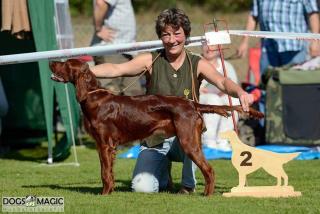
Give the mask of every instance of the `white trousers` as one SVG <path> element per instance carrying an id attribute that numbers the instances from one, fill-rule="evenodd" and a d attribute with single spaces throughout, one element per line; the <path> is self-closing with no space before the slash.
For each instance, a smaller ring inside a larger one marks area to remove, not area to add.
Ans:
<path id="1" fill-rule="evenodd" d="M 220 139 L 218 136 L 219 132 L 221 132 L 234 129 L 233 121 L 231 116 L 226 118 L 217 114 L 204 114 L 204 120 L 206 125 L 207 131 L 202 134 L 202 143 L 211 148 L 215 148 L 225 150 L 231 150 L 231 147 L 228 141 L 224 139 Z M 229 105 L 229 103 L 227 95 L 220 96 L 216 94 L 210 93 L 205 94 L 200 94 L 200 103 L 204 104 L 221 105 Z M 232 98 L 232 105 L 239 105 L 240 103 L 238 98 Z M 235 115 L 236 123 L 238 120 L 238 115 L 235 111 Z"/>

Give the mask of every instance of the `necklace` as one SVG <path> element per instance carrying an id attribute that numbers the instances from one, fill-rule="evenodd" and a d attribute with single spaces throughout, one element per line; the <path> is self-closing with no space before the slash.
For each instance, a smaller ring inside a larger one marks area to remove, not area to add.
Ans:
<path id="1" fill-rule="evenodd" d="M 179 77 L 178 76 L 178 70 L 180 70 L 183 65 L 184 65 L 186 56 L 185 57 L 183 60 L 184 61 L 181 61 L 177 63 L 178 62 L 172 63 L 168 63 L 171 65 L 172 71 L 172 76 L 175 78 Z"/>

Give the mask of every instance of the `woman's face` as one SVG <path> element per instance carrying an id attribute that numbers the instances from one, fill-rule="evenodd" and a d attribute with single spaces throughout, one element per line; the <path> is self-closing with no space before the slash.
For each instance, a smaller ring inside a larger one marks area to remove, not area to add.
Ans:
<path id="1" fill-rule="evenodd" d="M 169 25 L 165 27 L 161 34 L 161 39 L 162 41 L 167 54 L 176 55 L 177 55 L 181 54 L 184 47 L 186 41 L 186 37 L 184 31 L 182 27 L 179 27 L 179 28 L 175 30 L 172 26 Z"/>

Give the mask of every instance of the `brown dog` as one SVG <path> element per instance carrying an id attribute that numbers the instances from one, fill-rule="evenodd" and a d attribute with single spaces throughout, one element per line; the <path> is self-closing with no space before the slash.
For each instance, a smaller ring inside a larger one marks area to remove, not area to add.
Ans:
<path id="1" fill-rule="evenodd" d="M 243 112 L 241 106 L 225 106 L 203 105 L 194 102 L 183 98 L 171 96 L 150 95 L 134 96 L 116 96 L 101 88 L 95 76 L 89 69 L 87 64 L 75 59 L 70 59 L 65 62 L 51 62 L 50 67 L 53 73 L 52 79 L 56 81 L 73 83 L 76 88 L 76 96 L 83 112 L 86 130 L 96 141 L 101 165 L 101 174 L 103 185 L 103 189 L 102 194 L 107 194 L 112 192 L 114 187 L 113 162 L 115 158 L 116 146 L 124 144 L 135 140 L 144 139 L 154 134 L 162 134 L 168 137 L 177 136 L 183 150 L 200 169 L 205 179 L 205 189 L 204 194 L 209 195 L 213 193 L 215 183 L 213 170 L 206 160 L 202 152 L 201 145 L 201 133 L 204 126 L 201 113 L 216 113 L 225 116 L 229 116 L 228 111 L 235 110 L 239 112 Z M 263 114 L 252 109 L 250 109 L 249 115 L 255 118 L 262 118 Z"/>

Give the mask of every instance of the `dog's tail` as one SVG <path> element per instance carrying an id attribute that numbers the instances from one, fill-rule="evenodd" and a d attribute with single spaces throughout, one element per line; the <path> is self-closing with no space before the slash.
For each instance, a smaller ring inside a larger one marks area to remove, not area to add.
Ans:
<path id="1" fill-rule="evenodd" d="M 245 114 L 249 116 L 250 117 L 257 119 L 262 119 L 264 116 L 264 114 L 250 107 L 249 112 L 244 112 L 244 111 L 241 106 L 241 105 L 232 106 L 222 105 L 221 106 L 217 105 L 207 105 L 203 104 L 195 103 L 196 109 L 201 113 L 213 113 L 218 114 L 222 116 L 226 117 L 230 116 L 230 112 L 232 111 L 236 111 L 242 114 Z"/>
<path id="2" fill-rule="evenodd" d="M 286 163 L 300 155 L 300 152 L 295 152 L 297 153 L 282 153 L 278 156 L 281 157 L 283 163 Z"/>

